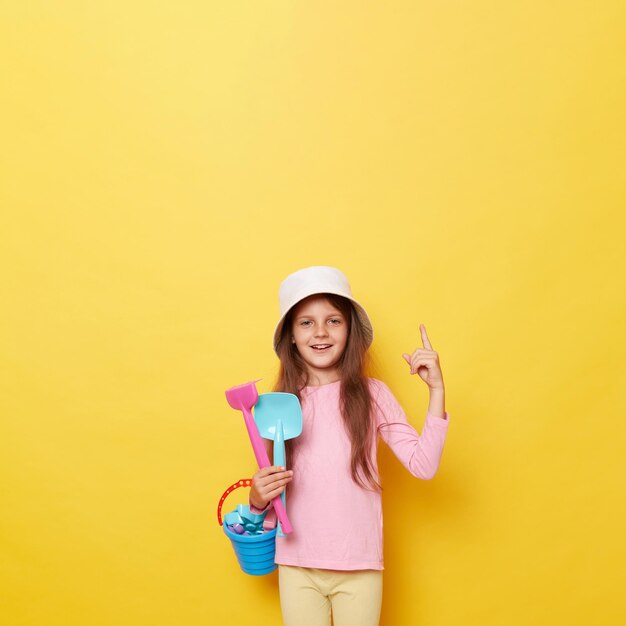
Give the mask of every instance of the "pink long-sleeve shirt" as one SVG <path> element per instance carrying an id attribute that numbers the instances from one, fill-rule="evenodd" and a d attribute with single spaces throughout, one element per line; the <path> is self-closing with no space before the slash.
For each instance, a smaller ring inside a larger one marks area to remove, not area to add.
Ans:
<path id="1" fill-rule="evenodd" d="M 358 486 L 352 481 L 350 469 L 351 446 L 342 421 L 339 402 L 340 380 L 323 386 L 306 387 L 302 392 L 303 432 L 294 440 L 291 467 L 294 473 L 286 492 L 287 510 L 294 531 L 285 537 L 276 537 L 276 564 L 339 570 L 383 569 L 383 523 L 381 495 Z M 378 475 L 376 455 L 379 438 L 383 439 L 410 473 L 418 478 L 429 479 L 434 476 L 439 466 L 450 417 L 446 411 L 443 418 L 427 414 L 421 436 L 409 422 L 405 413 L 387 386 L 378 379 L 369 378 L 378 436 L 370 449 L 376 479 Z"/>

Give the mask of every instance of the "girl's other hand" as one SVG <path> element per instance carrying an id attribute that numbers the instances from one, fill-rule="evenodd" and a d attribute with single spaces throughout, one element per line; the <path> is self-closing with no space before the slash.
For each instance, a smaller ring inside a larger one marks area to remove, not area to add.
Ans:
<path id="1" fill-rule="evenodd" d="M 252 478 L 251 491 L 249 497 L 250 504 L 262 510 L 272 500 L 281 494 L 285 489 L 287 484 L 292 480 L 293 470 L 286 470 L 282 467 L 276 466 L 270 466 L 259 470 Z"/>
<path id="2" fill-rule="evenodd" d="M 423 349 L 417 348 L 410 356 L 407 352 L 403 356 L 410 366 L 410 374 L 412 375 L 416 373 L 424 380 L 430 389 L 444 389 L 443 378 L 439 362 L 438 353 L 433 350 L 424 325 L 420 323 L 420 329 L 423 346 Z"/>

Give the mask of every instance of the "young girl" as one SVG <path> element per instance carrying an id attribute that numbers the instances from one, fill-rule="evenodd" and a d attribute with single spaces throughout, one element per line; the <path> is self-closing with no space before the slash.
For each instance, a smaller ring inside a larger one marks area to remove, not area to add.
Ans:
<path id="1" fill-rule="evenodd" d="M 331 614 L 335 626 L 378 626 L 382 599 L 383 542 L 382 537 L 382 506 L 376 454 L 378 438 L 382 438 L 412 475 L 426 480 L 434 476 L 438 468 L 450 418 L 444 407 L 444 385 L 437 352 L 432 349 L 424 325 L 420 325 L 423 347 L 404 355 L 412 374 L 417 374 L 429 387 L 430 403 L 421 437 L 409 423 L 403 410 L 384 382 L 364 376 L 367 352 L 373 337 L 372 326 L 365 310 L 353 297 L 346 277 L 336 268 L 315 266 L 293 273 L 282 282 L 279 293 L 281 316 L 274 333 L 274 348 L 281 362 L 276 390 L 298 395 L 303 409 L 303 430 L 300 436 L 287 442 L 287 469 L 274 466 L 260 470 L 253 477 L 250 498 L 251 511 L 259 513 L 271 506 L 271 500 L 283 492 L 289 483 L 287 506 L 294 532 L 275 541 L 281 606 L 285 626 L 330 626 Z"/>

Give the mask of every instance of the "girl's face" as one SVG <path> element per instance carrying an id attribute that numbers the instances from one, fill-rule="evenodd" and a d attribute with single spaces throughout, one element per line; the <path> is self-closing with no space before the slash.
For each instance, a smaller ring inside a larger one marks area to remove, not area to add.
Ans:
<path id="1" fill-rule="evenodd" d="M 322 385 L 339 380 L 340 376 L 337 365 L 345 349 L 348 336 L 348 323 L 343 314 L 322 295 L 314 295 L 303 300 L 295 306 L 292 321 L 292 340 L 305 363 L 310 377 L 310 382 L 317 385 Z"/>

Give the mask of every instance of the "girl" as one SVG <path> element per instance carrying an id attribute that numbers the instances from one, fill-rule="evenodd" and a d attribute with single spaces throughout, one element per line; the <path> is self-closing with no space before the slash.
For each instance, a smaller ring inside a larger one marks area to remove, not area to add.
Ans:
<path id="1" fill-rule="evenodd" d="M 277 537 L 276 548 L 281 608 L 285 626 L 330 626 L 331 612 L 334 626 L 378 626 L 382 597 L 382 508 L 376 456 L 378 437 L 382 438 L 406 468 L 417 478 L 432 479 L 438 468 L 450 418 L 444 407 L 444 385 L 437 352 L 432 349 L 424 325 L 420 325 L 423 347 L 404 355 L 412 374 L 416 374 L 429 386 L 430 402 L 421 437 L 409 423 L 403 410 L 384 382 L 365 376 L 367 351 L 373 339 L 372 326 L 365 310 L 353 297 L 346 277 L 336 268 L 315 266 L 299 270 L 282 281 L 279 294 L 281 316 L 274 333 L 274 348 L 281 362 L 276 390 L 296 394 L 302 403 L 304 429 L 299 437 L 286 442 L 288 471 L 276 466 L 262 469 L 253 476 L 249 508 L 258 513 L 268 508 L 289 483 L 288 512 L 294 531 L 285 537 Z"/>

